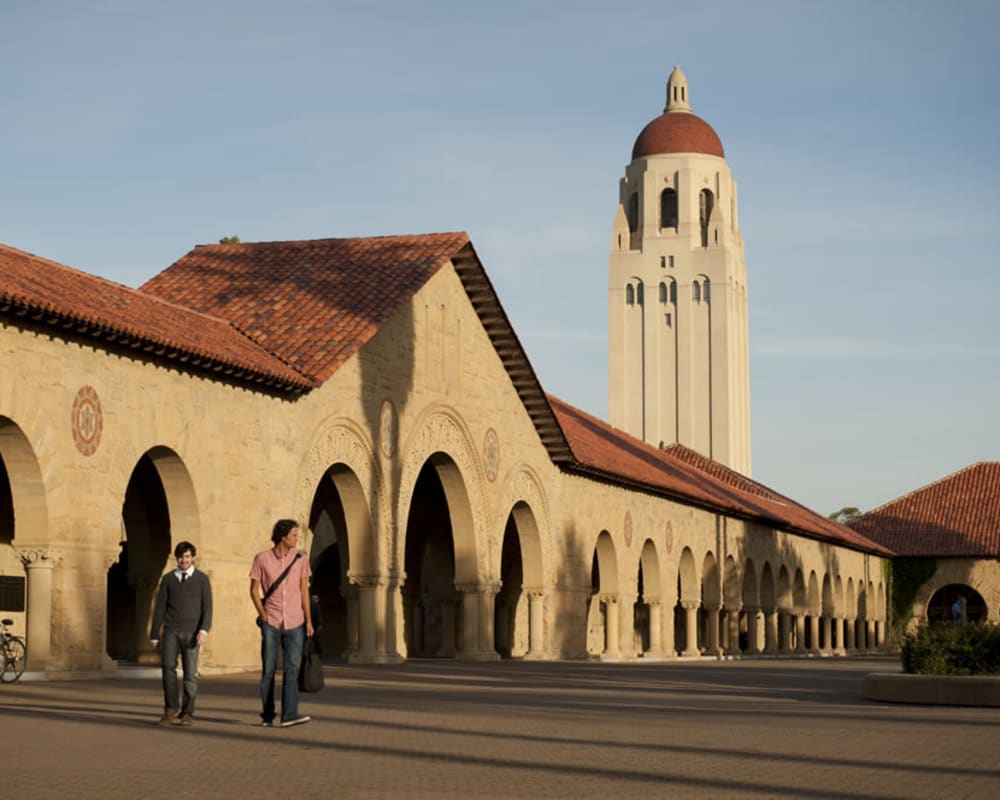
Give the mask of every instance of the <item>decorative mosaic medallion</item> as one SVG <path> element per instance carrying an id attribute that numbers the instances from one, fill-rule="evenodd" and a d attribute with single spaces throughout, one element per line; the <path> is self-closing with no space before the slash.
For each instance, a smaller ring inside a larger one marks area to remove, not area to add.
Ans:
<path id="1" fill-rule="evenodd" d="M 666 552 L 668 553 L 672 552 L 673 538 L 672 522 L 668 520 L 665 524 L 665 534 L 664 539 Z"/>
<path id="2" fill-rule="evenodd" d="M 96 452 L 100 442 L 103 428 L 103 415 L 97 392 L 90 386 L 84 386 L 77 393 L 73 403 L 71 415 L 71 425 L 74 442 L 78 450 L 85 456 L 89 456 Z"/>
<path id="3" fill-rule="evenodd" d="M 382 455 L 387 459 L 392 458 L 396 450 L 397 420 L 394 405 L 389 399 L 382 401 L 379 417 L 379 445 Z"/>
<path id="4" fill-rule="evenodd" d="M 498 436 L 496 432 L 493 428 L 489 428 L 486 432 L 483 443 L 483 458 L 485 473 L 488 480 L 492 482 L 496 480 L 499 471 L 500 457 L 500 448 Z"/>
<path id="5" fill-rule="evenodd" d="M 631 513 L 626 511 L 623 528 L 624 532 L 624 542 L 627 547 L 631 547 L 632 537 L 632 532 L 633 526 Z"/>

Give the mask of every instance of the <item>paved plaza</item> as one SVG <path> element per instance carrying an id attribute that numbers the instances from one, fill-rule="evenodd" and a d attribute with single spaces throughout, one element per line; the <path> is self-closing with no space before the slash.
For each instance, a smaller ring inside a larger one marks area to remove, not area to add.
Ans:
<path id="1" fill-rule="evenodd" d="M 257 688 L 254 674 L 203 677 L 195 728 L 158 727 L 160 682 L 151 678 L 0 685 L 4 754 L 4 794 L 20 798 L 225 798 L 230 797 L 499 798 L 778 797 L 995 798 L 1000 792 L 1000 716 L 995 709 L 888 705 L 862 700 L 864 674 L 898 668 L 895 658 L 854 658 L 641 664 L 417 661 L 398 666 L 327 666 L 327 688 L 318 695 L 303 695 L 302 711 L 313 716 L 311 724 L 285 730 L 257 728 Z"/>

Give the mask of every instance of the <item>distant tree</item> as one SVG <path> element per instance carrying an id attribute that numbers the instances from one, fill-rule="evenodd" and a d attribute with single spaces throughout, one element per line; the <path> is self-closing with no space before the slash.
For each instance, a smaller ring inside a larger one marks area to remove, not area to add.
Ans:
<path id="1" fill-rule="evenodd" d="M 829 519 L 842 524 L 848 524 L 863 515 L 862 511 L 856 507 L 844 507 L 839 510 L 828 515 Z"/>
<path id="2" fill-rule="evenodd" d="M 227 236 L 220 239 L 219 242 L 221 244 L 233 244 L 240 243 L 240 237 L 236 235 L 231 236 Z"/>

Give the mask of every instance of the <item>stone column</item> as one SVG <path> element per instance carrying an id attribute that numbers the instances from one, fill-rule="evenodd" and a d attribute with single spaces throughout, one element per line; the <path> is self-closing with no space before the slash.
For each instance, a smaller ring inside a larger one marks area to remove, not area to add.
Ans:
<path id="1" fill-rule="evenodd" d="M 605 608 L 605 648 L 601 658 L 608 660 L 617 660 L 621 659 L 619 616 L 620 612 L 618 598 L 612 595 L 602 595 L 601 600 Z"/>
<path id="2" fill-rule="evenodd" d="M 707 624 L 705 648 L 705 655 L 717 657 L 723 654 L 719 641 L 719 607 L 706 608 L 706 620 Z"/>
<path id="3" fill-rule="evenodd" d="M 778 651 L 778 612 L 774 609 L 764 611 L 764 633 L 765 635 L 764 654 L 775 655 Z"/>
<path id="4" fill-rule="evenodd" d="M 792 652 L 791 641 L 791 629 L 792 615 L 790 610 L 786 609 L 779 609 L 777 613 L 778 619 L 778 653 L 782 655 L 787 655 Z"/>
<path id="5" fill-rule="evenodd" d="M 814 612 L 809 615 L 809 636 L 810 644 L 807 651 L 812 654 L 817 654 L 820 652 L 819 641 L 819 632 L 820 628 L 819 621 L 819 612 Z"/>
<path id="6" fill-rule="evenodd" d="M 698 604 L 691 602 L 682 602 L 682 606 L 685 610 L 686 617 L 685 632 L 686 644 L 681 656 L 692 657 L 700 656 L 700 652 L 697 645 L 697 632 L 698 622 L 697 618 Z"/>
<path id="7" fill-rule="evenodd" d="M 27 658 L 26 669 L 30 671 L 44 671 L 51 657 L 52 603 L 52 577 L 53 569 L 62 557 L 61 552 L 46 548 L 32 548 L 15 551 L 26 569 L 26 606 L 27 610 L 26 639 Z"/>
<path id="8" fill-rule="evenodd" d="M 351 587 L 348 593 L 348 651 L 347 656 L 349 663 L 376 663 L 380 661 L 377 641 L 380 622 L 378 613 L 379 595 L 384 591 L 386 582 L 378 576 L 360 575 L 348 575 Z M 413 606 L 413 619 L 414 625 L 422 621 L 419 604 Z M 353 597 L 354 614 L 351 614 L 352 604 L 349 600 Z M 350 630 L 353 622 L 354 631 Z"/>
<path id="9" fill-rule="evenodd" d="M 545 658 L 544 635 L 544 592 L 540 589 L 531 589 L 524 592 L 528 599 L 529 607 L 529 651 L 524 655 L 525 660 L 541 660 Z"/>
<path id="10" fill-rule="evenodd" d="M 847 651 L 852 652 L 856 651 L 855 621 L 850 618 L 845 618 L 845 647 Z"/>
<path id="11" fill-rule="evenodd" d="M 756 655 L 760 653 L 758 625 L 759 608 L 755 606 L 747 606 L 745 609 L 747 621 L 747 647 L 746 654 L 751 655 Z"/>
<path id="12" fill-rule="evenodd" d="M 795 647 L 795 652 L 800 654 L 806 652 L 805 643 L 805 615 L 800 613 L 793 613 L 796 638 Z"/>
<path id="13" fill-rule="evenodd" d="M 739 642 L 739 624 L 740 608 L 728 608 L 725 613 L 728 643 L 725 651 L 727 655 L 738 656 L 742 654 Z"/>
<path id="14" fill-rule="evenodd" d="M 836 655 L 846 655 L 845 636 L 845 626 L 843 618 L 833 617 L 832 621 L 836 636 L 836 645 L 834 651 Z"/>
<path id="15" fill-rule="evenodd" d="M 831 634 L 832 628 L 830 615 L 824 614 L 821 618 L 821 628 L 823 644 L 822 643 L 821 651 L 826 654 L 832 654 L 834 648 L 831 639 Z"/>
<path id="16" fill-rule="evenodd" d="M 457 657 L 463 660 L 475 660 L 479 653 L 479 601 L 478 584 L 459 584 L 455 587 L 462 597 L 462 647 Z"/>
<path id="17" fill-rule="evenodd" d="M 658 599 L 651 599 L 646 601 L 649 609 L 649 621 L 650 643 L 648 657 L 657 658 L 661 657 L 663 653 L 662 644 L 662 626 L 661 603 Z"/>
<path id="18" fill-rule="evenodd" d="M 868 619 L 865 622 L 865 628 L 866 650 L 871 651 L 875 650 L 874 624 L 874 620 Z"/>
<path id="19" fill-rule="evenodd" d="M 495 599 L 501 587 L 500 582 L 481 584 L 478 588 L 477 596 L 479 609 L 478 634 L 478 651 L 475 657 L 479 660 L 499 660 L 500 656 L 496 649 L 494 625 L 495 615 Z"/>
<path id="20" fill-rule="evenodd" d="M 349 583 L 345 596 L 347 608 L 347 632 L 345 649 L 342 655 L 349 660 L 351 655 L 360 648 L 359 638 L 361 625 L 360 619 L 361 615 L 358 587 Z"/>

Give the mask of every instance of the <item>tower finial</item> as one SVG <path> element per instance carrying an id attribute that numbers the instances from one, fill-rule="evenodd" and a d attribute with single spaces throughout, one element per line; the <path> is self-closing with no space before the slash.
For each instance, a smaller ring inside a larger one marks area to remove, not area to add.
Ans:
<path id="1" fill-rule="evenodd" d="M 666 104 L 664 109 L 664 113 L 683 112 L 691 113 L 691 108 L 688 99 L 688 90 L 687 79 L 677 64 L 676 64 L 668 79 Z"/>

